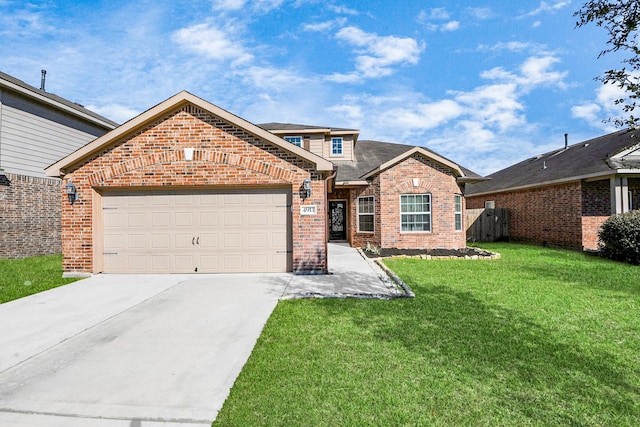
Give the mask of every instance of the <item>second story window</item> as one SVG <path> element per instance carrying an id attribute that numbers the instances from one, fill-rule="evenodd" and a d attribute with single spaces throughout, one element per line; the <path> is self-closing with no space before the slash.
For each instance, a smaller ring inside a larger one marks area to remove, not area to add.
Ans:
<path id="1" fill-rule="evenodd" d="M 285 136 L 283 139 L 299 147 L 303 146 L 302 145 L 302 137 L 300 136 Z"/>
<path id="2" fill-rule="evenodd" d="M 332 143 L 332 152 L 331 150 L 332 155 L 342 155 L 343 153 L 343 138 L 339 137 L 335 137 L 331 139 Z"/>

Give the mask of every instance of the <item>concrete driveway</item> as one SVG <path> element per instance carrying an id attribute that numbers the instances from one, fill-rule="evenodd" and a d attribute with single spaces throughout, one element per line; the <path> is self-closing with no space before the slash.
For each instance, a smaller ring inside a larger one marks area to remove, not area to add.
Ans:
<path id="1" fill-rule="evenodd" d="M 125 426 L 130 427 L 189 425 L 211 425 L 248 357 L 264 325 L 291 278 L 291 274 L 242 274 L 231 275 L 99 275 L 56 289 L 0 305 L 0 426 Z"/>

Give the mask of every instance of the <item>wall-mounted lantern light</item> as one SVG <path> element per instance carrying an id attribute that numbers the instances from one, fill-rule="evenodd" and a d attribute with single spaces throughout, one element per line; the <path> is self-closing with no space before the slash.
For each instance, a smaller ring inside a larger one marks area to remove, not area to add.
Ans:
<path id="1" fill-rule="evenodd" d="M 311 195 L 311 180 L 308 178 L 306 178 L 303 182 L 302 190 L 303 188 L 302 197 L 305 198 L 309 198 Z"/>
<path id="2" fill-rule="evenodd" d="M 70 181 L 66 184 L 65 189 L 65 191 L 71 204 L 78 200 L 78 196 L 76 186 Z"/>

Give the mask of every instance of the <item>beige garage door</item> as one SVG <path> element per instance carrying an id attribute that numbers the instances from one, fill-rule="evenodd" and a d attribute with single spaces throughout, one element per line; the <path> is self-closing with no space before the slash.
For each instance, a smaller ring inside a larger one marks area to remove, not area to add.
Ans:
<path id="1" fill-rule="evenodd" d="M 104 256 L 104 271 L 111 273 L 175 273 L 282 272 L 290 270 L 289 193 L 286 189 L 258 189 L 239 191 L 217 191 L 190 193 L 142 192 L 125 194 L 119 193 L 108 193 L 103 196 Z"/>

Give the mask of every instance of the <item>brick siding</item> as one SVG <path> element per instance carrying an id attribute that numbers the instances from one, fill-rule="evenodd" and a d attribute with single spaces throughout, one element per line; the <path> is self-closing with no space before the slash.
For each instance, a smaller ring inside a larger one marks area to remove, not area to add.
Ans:
<path id="1" fill-rule="evenodd" d="M 76 185 L 80 199 L 72 205 L 63 201 L 63 263 L 65 272 L 94 272 L 92 200 L 94 188 L 101 191 L 111 188 L 137 188 L 162 189 L 184 187 L 191 189 L 242 186 L 286 185 L 291 187 L 292 199 L 293 270 L 299 272 L 326 271 L 325 213 L 324 182 L 313 165 L 279 147 L 272 145 L 193 105 L 187 105 L 164 116 L 145 128 L 94 155 L 65 177 Z M 305 178 L 312 178 L 312 197 L 303 201 L 298 195 Z M 300 205 L 317 204 L 318 216 L 299 216 Z M 184 159 L 184 148 L 195 148 L 192 162 Z"/>
<path id="2" fill-rule="evenodd" d="M 571 183 L 479 196 L 468 196 L 467 201 L 467 207 L 471 209 L 484 207 L 485 201 L 494 200 L 496 208 L 507 208 L 510 212 L 509 234 L 511 240 L 575 249 L 582 249 L 583 244 L 582 233 L 582 191 L 580 181 Z"/>
<path id="3" fill-rule="evenodd" d="M 21 258 L 38 255 L 61 253 L 61 208 L 60 201 L 61 181 L 57 179 L 51 179 L 6 173 L 0 174 L 0 210 L 2 217 L 0 221 L 0 258 Z"/>
<path id="4" fill-rule="evenodd" d="M 455 218 L 454 211 L 455 195 L 462 193 L 451 170 L 420 155 L 415 154 L 396 165 L 383 171 L 372 179 L 369 186 L 351 189 L 348 197 L 342 192 L 329 195 L 333 199 L 349 199 L 349 240 L 352 247 L 365 247 L 367 243 L 386 248 L 443 248 L 452 249 L 466 247 L 466 239 L 464 226 L 462 231 L 455 231 Z M 400 231 L 400 194 L 425 194 L 431 194 L 432 232 L 405 233 Z M 373 196 L 375 202 L 374 233 L 362 233 L 357 231 L 357 211 L 358 197 Z M 418 186 L 413 186 L 413 178 L 419 178 Z"/>

